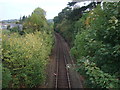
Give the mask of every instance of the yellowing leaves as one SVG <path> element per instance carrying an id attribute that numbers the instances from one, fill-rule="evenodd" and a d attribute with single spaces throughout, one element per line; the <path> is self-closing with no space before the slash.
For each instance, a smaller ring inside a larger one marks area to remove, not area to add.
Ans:
<path id="1" fill-rule="evenodd" d="M 45 78 L 45 75 L 44 75 L 47 62 L 49 54 L 50 54 L 52 46 L 52 39 L 51 35 L 50 35 L 45 32 L 41 33 L 42 32 L 37 32 L 35 33 L 27 34 L 23 36 L 21 36 L 15 33 L 10 35 L 9 39 L 7 35 L 6 34 L 3 38 L 3 57 L 4 61 L 3 63 L 8 69 L 9 67 L 11 71 L 13 76 L 15 75 L 17 76 L 11 79 L 18 81 L 16 82 L 24 83 L 24 85 L 29 86 L 33 85 L 32 87 L 39 84 L 43 82 Z M 15 87 L 14 85 L 18 85 L 19 87 L 19 83 L 13 82 L 13 84 L 15 84 L 11 87 Z M 38 82 L 35 85 L 36 79 L 35 81 L 34 77 L 36 78 Z M 20 79 L 22 78 L 23 80 Z M 26 82 L 23 82 L 24 81 Z"/>
<path id="2" fill-rule="evenodd" d="M 86 21 L 85 22 L 86 26 L 89 26 L 90 24 L 90 17 L 87 17 Z"/>

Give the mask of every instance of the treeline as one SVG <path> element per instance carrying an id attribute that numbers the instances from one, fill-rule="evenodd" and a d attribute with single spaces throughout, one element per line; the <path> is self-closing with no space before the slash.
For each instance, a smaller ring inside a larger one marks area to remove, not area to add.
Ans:
<path id="1" fill-rule="evenodd" d="M 120 59 L 119 61 L 120 55 L 120 7 L 120 2 L 103 3 L 103 4 L 102 8 L 99 4 L 93 4 L 96 2 L 93 2 L 86 6 L 80 7 L 82 8 L 73 9 L 73 7 L 75 3 L 73 2 L 68 4 L 69 6 L 65 8 L 59 13 L 57 17 L 54 18 L 55 25 L 54 26 L 55 30 L 61 34 L 66 40 L 69 44 L 71 48 L 71 53 L 73 57 L 77 60 L 77 64 L 78 66 L 77 71 L 85 77 L 85 87 L 92 88 L 120 88 L 119 86 L 120 82 L 120 67 L 119 69 L 120 63 Z"/>
<path id="2" fill-rule="evenodd" d="M 53 35 L 52 37 L 53 32 L 53 28 L 47 21 L 45 17 L 45 12 L 44 10 L 40 8 L 36 8 L 30 16 L 26 18 L 22 21 L 23 26 L 23 30 L 22 31 L 18 31 L 7 33 L 3 33 L 2 48 L 2 84 L 3 88 L 30 88 L 37 87 L 43 84 L 45 84 L 44 83 L 46 79 L 46 71 L 45 73 L 46 66 L 48 62 L 49 56 L 50 55 L 53 43 Z"/>

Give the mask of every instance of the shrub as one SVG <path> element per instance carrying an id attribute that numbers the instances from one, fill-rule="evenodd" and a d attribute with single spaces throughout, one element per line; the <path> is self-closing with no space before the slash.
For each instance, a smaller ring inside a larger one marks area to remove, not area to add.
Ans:
<path id="1" fill-rule="evenodd" d="M 112 88 L 117 88 L 119 83 L 119 79 L 120 71 L 119 67 L 120 63 L 119 59 L 120 57 L 120 43 L 119 39 L 120 35 L 120 29 L 119 31 L 120 25 L 119 18 L 120 14 L 119 10 L 120 2 L 116 3 L 105 3 L 103 9 L 99 6 L 88 13 L 83 15 L 77 23 L 76 21 L 75 28 L 76 29 L 78 29 L 78 34 L 77 32 L 76 38 L 74 42 L 74 46 L 71 50 L 72 55 L 77 59 L 79 65 L 82 62 L 83 57 L 88 58 L 84 60 L 83 59 L 83 63 L 80 65 L 84 67 L 81 70 L 82 70 L 84 74 L 87 78 L 86 78 L 89 83 L 91 87 Z M 86 62 L 88 61 L 89 63 Z M 78 69 L 80 70 L 80 68 Z"/>
<path id="2" fill-rule="evenodd" d="M 82 75 L 81 71 L 83 71 L 87 78 L 88 78 L 90 79 L 86 82 L 88 86 L 88 87 L 95 88 L 95 87 L 98 88 L 109 88 L 107 89 L 112 88 L 120 88 L 119 85 L 120 83 L 118 79 L 117 78 L 117 77 L 109 75 L 111 74 L 106 73 L 101 70 L 99 70 L 101 69 L 97 67 L 95 63 L 92 62 L 86 58 L 82 58 L 78 63 L 79 63 L 79 69 L 78 70 Z"/>
<path id="3" fill-rule="evenodd" d="M 9 83 L 12 79 L 12 76 L 10 70 L 7 68 L 3 67 L 2 70 L 2 77 L 3 75 L 2 80 L 2 88 L 6 88 L 9 87 Z"/>
<path id="4" fill-rule="evenodd" d="M 46 77 L 45 74 L 45 70 L 48 59 L 48 57 L 51 51 L 52 45 L 52 37 L 51 35 L 46 33 L 47 32 L 36 32 L 35 34 L 31 33 L 32 34 L 28 34 L 21 36 L 19 34 L 15 33 L 11 34 L 9 38 L 8 37 L 7 35 L 3 35 L 3 46 L 2 44 L 3 52 L 2 50 L 3 56 L 3 67 L 10 71 L 11 76 L 12 74 L 12 79 L 10 85 L 11 88 L 26 87 L 34 87 L 38 85 L 40 85 L 44 83 Z M 3 79 L 3 85 L 7 86 L 9 85 L 7 85 L 9 81 L 6 83 L 4 83 L 5 80 Z M 7 74 L 5 74 L 5 76 L 3 77 L 8 77 Z M 4 72 L 6 73 L 6 71 Z"/>

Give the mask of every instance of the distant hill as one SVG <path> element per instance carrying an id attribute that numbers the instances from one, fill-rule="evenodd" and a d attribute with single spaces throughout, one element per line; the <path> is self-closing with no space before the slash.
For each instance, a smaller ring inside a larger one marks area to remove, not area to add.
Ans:
<path id="1" fill-rule="evenodd" d="M 2 20 L 3 23 L 13 23 L 19 21 L 18 19 L 12 19 L 8 20 Z"/>

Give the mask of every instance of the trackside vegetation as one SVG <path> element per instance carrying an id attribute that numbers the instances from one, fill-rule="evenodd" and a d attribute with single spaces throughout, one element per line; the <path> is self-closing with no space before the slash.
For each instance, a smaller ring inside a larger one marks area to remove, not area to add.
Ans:
<path id="1" fill-rule="evenodd" d="M 40 8 L 36 8 L 31 15 L 22 22 L 23 26 L 23 30 L 19 32 L 15 32 L 5 33 L 2 34 L 2 65 L 2 77 L 3 75 L 2 84 L 3 88 L 30 88 L 37 87 L 43 84 L 45 84 L 44 83 L 46 79 L 46 75 L 45 71 L 47 63 L 48 63 L 49 55 L 50 55 L 53 43 L 52 29 L 53 28 L 49 26 L 45 17 L 45 12 L 44 10 Z"/>
<path id="2" fill-rule="evenodd" d="M 74 5 L 78 2 L 69 2 L 67 6 L 57 15 L 59 16 L 54 17 L 54 23 L 49 23 L 45 17 L 46 13 L 42 8 L 37 8 L 27 17 L 23 16 L 18 23 L 22 24 L 23 28 L 22 30 L 18 30 L 18 28 L 12 28 L 8 27 L 9 30 L 0 30 L 0 41 L 1 50 L 2 64 L 0 61 L 0 71 L 2 71 L 2 88 L 36 88 L 40 87 L 45 84 L 47 76 L 46 72 L 46 68 L 49 61 L 49 56 L 51 55 L 51 51 L 54 45 L 54 31 L 59 33 L 63 37 L 70 47 L 70 51 L 71 55 L 75 61 L 76 66 L 75 70 L 84 78 L 83 84 L 84 88 L 96 88 L 113 89 L 111 88 L 120 89 L 120 67 L 119 69 L 120 63 L 120 1 L 118 2 L 103 2 L 103 4 L 100 2 L 92 2 L 87 5 L 80 7 Z M 1 82 L 1 76 L 0 78 L 0 84 Z"/>
<path id="3" fill-rule="evenodd" d="M 59 13 L 57 17 L 54 18 L 55 23 L 55 27 L 54 25 L 56 31 L 61 33 L 62 36 L 65 37 L 66 41 L 68 41 L 71 48 L 71 53 L 77 62 L 77 68 L 76 70 L 85 78 L 84 87 L 89 88 L 120 88 L 120 70 L 119 65 L 120 67 L 120 59 L 119 61 L 120 55 L 120 7 L 120 2 L 109 2 L 107 3 L 103 3 L 103 4 L 102 8 L 99 4 L 93 4 L 94 7 L 90 7 L 92 3 L 87 6 L 79 7 L 81 8 L 71 9 L 71 5 L 74 5 L 74 3 L 68 3 L 69 7 L 68 7 L 64 9 Z"/>

